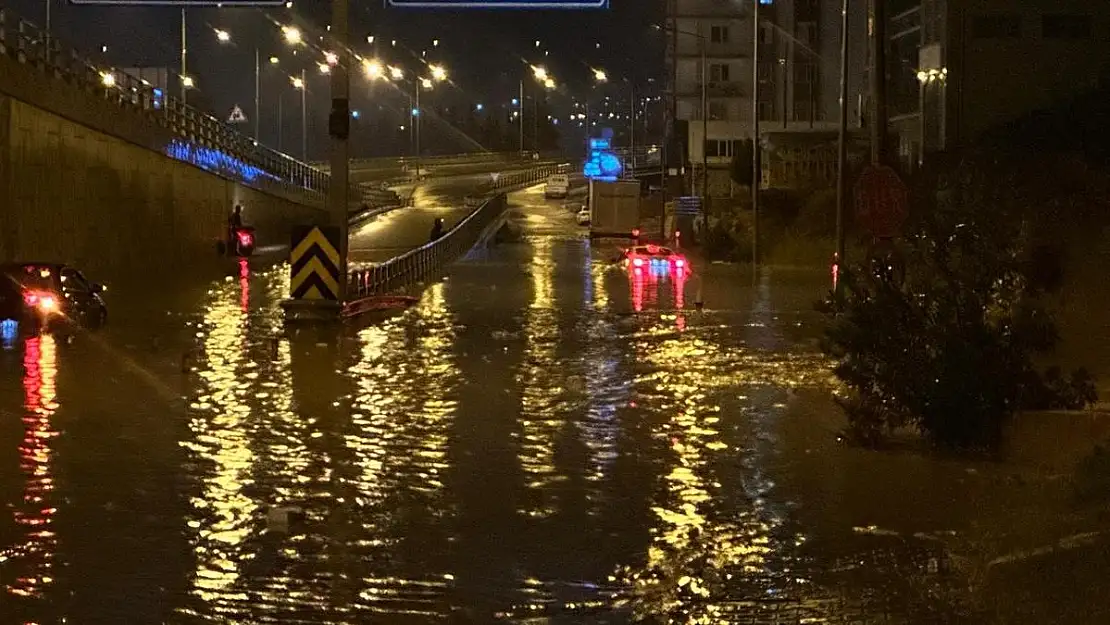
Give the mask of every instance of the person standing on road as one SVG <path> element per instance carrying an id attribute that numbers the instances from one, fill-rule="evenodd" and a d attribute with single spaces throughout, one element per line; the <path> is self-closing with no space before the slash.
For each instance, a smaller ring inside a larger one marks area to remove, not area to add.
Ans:
<path id="1" fill-rule="evenodd" d="M 442 218 L 436 218 L 431 231 L 430 236 L 430 241 L 434 241 L 438 239 L 443 236 L 445 228 L 444 221 Z"/>
<path id="2" fill-rule="evenodd" d="M 228 217 L 227 230 L 227 244 L 229 252 L 235 249 L 237 231 L 243 227 L 242 206 L 237 203 Z"/>

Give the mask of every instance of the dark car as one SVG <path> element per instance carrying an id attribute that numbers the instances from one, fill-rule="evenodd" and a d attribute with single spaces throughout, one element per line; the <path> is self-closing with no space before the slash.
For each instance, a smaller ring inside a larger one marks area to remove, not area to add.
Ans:
<path id="1" fill-rule="evenodd" d="M 52 263 L 14 263 L 0 266 L 0 320 L 11 319 L 26 325 L 29 330 L 47 329 L 58 325 L 71 323 L 90 328 L 101 327 L 107 320 L 107 308 L 100 294 L 104 289 L 101 285 L 89 282 L 81 272 L 64 264 Z"/>

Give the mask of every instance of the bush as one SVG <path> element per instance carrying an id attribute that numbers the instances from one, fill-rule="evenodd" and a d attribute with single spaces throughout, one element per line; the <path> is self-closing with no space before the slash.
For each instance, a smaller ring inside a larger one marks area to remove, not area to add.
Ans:
<path id="1" fill-rule="evenodd" d="M 1037 258 L 1058 257 L 1052 244 L 1038 239 L 1040 220 L 1060 218 L 1053 211 L 1039 212 L 1024 192 L 1026 172 L 999 158 L 961 161 L 937 193 L 923 199 L 917 219 L 900 248 L 892 249 L 880 262 L 868 261 L 846 267 L 841 289 L 820 306 L 831 320 L 825 336 L 824 350 L 837 361 L 835 373 L 852 391 L 843 403 L 853 438 L 873 444 L 884 429 L 914 424 L 936 444 L 959 447 L 994 447 L 1013 414 L 1020 409 L 1079 408 L 1096 399 L 1091 377 L 1081 370 L 1067 377 L 1057 369 L 1041 372 L 1034 366 L 1034 356 L 1050 351 L 1058 340 L 1055 326 L 1040 298 L 1061 283 L 1056 271 L 1039 272 Z M 1058 206 L 1076 198 L 1056 198 Z"/>

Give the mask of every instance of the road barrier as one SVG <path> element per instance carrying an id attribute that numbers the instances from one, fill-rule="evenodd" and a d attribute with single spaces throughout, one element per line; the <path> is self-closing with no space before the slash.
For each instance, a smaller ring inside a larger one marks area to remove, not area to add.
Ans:
<path id="1" fill-rule="evenodd" d="M 479 206 L 440 238 L 369 269 L 350 271 L 348 278 L 348 300 L 356 300 L 385 295 L 405 287 L 422 281 L 432 274 L 441 270 L 471 249 L 481 235 L 507 209 L 507 197 L 504 191 L 514 187 L 532 185 L 555 173 L 568 173 L 572 165 L 564 163 L 499 176 L 496 182 L 491 181 L 489 188 L 502 191 L 496 195 L 484 198 Z"/>
<path id="2" fill-rule="evenodd" d="M 285 154 L 266 147 L 255 140 L 236 131 L 222 120 L 192 107 L 159 90 L 147 82 L 61 45 L 58 40 L 8 9 L 0 9 L 0 53 L 89 94 L 107 100 L 168 130 L 181 141 L 164 147 L 167 154 L 224 175 L 236 175 L 249 181 L 259 178 L 326 194 L 330 178 L 327 173 Z M 352 184 L 352 193 L 358 192 Z"/>

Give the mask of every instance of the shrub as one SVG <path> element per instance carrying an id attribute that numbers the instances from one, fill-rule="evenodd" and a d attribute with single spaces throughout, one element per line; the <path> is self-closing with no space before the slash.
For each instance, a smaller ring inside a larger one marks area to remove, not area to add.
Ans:
<path id="1" fill-rule="evenodd" d="M 999 443 L 1008 420 L 1021 408 L 1078 408 L 1095 399 L 1093 382 L 1083 370 L 1066 377 L 1057 368 L 1043 373 L 1034 366 L 1034 356 L 1050 351 L 1058 340 L 1055 326 L 1040 298 L 1061 283 L 1057 271 L 1040 272 L 1037 258 L 1058 257 L 1052 244 L 1039 239 L 1041 220 L 1060 218 L 1051 206 L 1064 206 L 1077 198 L 1059 197 L 1044 212 L 1045 205 L 1031 202 L 1025 192 L 1027 171 L 1000 157 L 964 160 L 942 180 L 937 193 L 923 198 L 918 217 L 900 246 L 880 262 L 857 263 L 846 268 L 841 289 L 820 306 L 830 318 L 824 344 L 826 352 L 836 360 L 836 375 L 851 389 L 849 399 L 843 402 L 854 438 L 873 443 L 885 428 L 913 424 L 937 444 L 960 447 L 991 447 Z"/>

